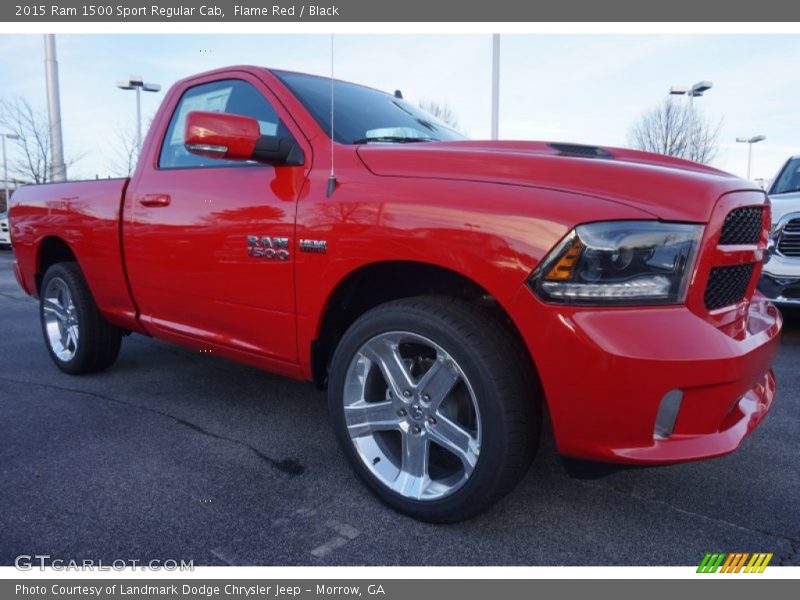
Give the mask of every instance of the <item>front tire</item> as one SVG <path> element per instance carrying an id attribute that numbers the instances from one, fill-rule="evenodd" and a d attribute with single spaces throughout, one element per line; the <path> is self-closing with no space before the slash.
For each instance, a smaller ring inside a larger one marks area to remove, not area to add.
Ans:
<path id="1" fill-rule="evenodd" d="M 453 522 L 476 516 L 509 492 L 527 471 L 537 445 L 541 419 L 538 398 L 523 356 L 524 349 L 503 323 L 484 310 L 454 298 L 419 297 L 390 302 L 366 312 L 346 331 L 333 356 L 329 389 L 329 404 L 338 440 L 357 474 L 380 499 L 400 512 L 429 522 Z"/>
<path id="2" fill-rule="evenodd" d="M 42 281 L 40 297 L 40 317 L 44 338 L 49 354 L 58 368 L 69 374 L 82 374 L 100 371 L 109 367 L 115 362 L 120 350 L 122 334 L 121 330 L 107 322 L 99 311 L 77 263 L 65 262 L 52 265 L 47 270 Z"/>

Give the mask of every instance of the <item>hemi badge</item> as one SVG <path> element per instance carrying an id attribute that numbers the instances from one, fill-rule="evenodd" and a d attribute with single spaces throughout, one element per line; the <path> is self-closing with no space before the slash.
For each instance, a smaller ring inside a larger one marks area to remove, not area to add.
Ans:
<path id="1" fill-rule="evenodd" d="M 303 239 L 299 239 L 299 247 L 301 252 L 315 253 L 320 254 L 325 254 L 327 251 L 327 241 L 323 240 Z"/>

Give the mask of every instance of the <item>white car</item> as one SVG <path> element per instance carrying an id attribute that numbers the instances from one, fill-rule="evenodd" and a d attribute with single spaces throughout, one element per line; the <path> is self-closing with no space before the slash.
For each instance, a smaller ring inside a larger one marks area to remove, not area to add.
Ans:
<path id="1" fill-rule="evenodd" d="M 8 218 L 8 213 L 3 211 L 0 215 L 0 247 L 7 248 L 11 248 L 11 241 Z"/>

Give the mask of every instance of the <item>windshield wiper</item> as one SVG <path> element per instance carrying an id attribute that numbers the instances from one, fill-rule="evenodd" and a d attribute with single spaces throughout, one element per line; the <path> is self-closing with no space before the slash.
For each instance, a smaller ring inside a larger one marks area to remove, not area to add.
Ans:
<path id="1" fill-rule="evenodd" d="M 372 137 L 367 137 L 356 139 L 351 144 L 385 143 L 406 143 L 429 142 L 438 141 L 433 138 L 414 137 L 394 136 L 376 136 Z"/>

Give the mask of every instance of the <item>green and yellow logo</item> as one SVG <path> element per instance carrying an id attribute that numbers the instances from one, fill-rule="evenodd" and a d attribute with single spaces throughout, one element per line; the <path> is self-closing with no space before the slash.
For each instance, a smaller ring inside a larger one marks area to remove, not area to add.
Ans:
<path id="1" fill-rule="evenodd" d="M 706 553 L 697 570 L 698 573 L 737 573 L 741 572 L 746 573 L 763 573 L 773 557 L 773 553 Z"/>

